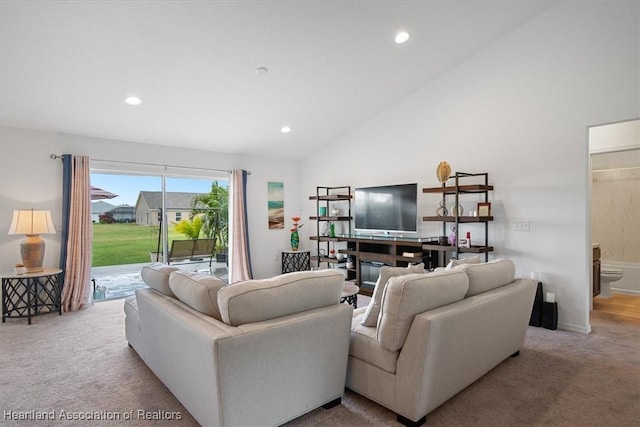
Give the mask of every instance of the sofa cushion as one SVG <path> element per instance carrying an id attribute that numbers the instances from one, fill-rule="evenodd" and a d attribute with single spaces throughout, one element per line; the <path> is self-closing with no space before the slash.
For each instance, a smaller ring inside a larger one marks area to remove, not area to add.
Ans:
<path id="1" fill-rule="evenodd" d="M 363 317 L 361 323 L 364 326 L 376 326 L 381 306 L 382 295 L 389 279 L 392 277 L 415 273 L 425 273 L 424 266 L 424 262 L 416 265 L 411 265 L 407 267 L 393 267 L 385 266 L 381 267 L 379 276 L 374 289 L 371 300 Z"/>
<path id="2" fill-rule="evenodd" d="M 395 373 L 399 351 L 390 351 L 380 346 L 376 339 L 376 327 L 368 327 L 361 325 L 361 320 L 363 313 L 363 308 L 354 310 L 350 340 L 349 351 L 349 355 L 366 362 L 390 373 Z"/>
<path id="3" fill-rule="evenodd" d="M 180 270 L 172 273 L 169 280 L 169 286 L 178 299 L 192 308 L 200 312 L 221 321 L 220 311 L 218 307 L 217 296 L 218 290 L 227 284 L 219 278 L 208 275 L 190 271 L 184 271 Z"/>
<path id="4" fill-rule="evenodd" d="M 345 279 L 343 274 L 335 270 L 320 270 L 289 273 L 267 279 L 238 282 L 218 290 L 218 303 L 223 323 L 235 326 L 267 320 L 339 303 Z"/>
<path id="5" fill-rule="evenodd" d="M 479 294 L 508 284 L 514 281 L 515 275 L 515 265 L 511 260 L 501 259 L 497 259 L 486 263 L 464 265 L 462 269 L 469 277 L 469 288 L 465 296 L 467 297 Z"/>
<path id="6" fill-rule="evenodd" d="M 415 315 L 442 306 L 450 304 L 463 299 L 469 287 L 469 279 L 463 270 L 454 270 L 446 272 L 426 274 L 414 274 L 391 278 L 385 289 L 382 300 L 382 307 L 377 329 L 377 340 L 381 346 L 390 351 L 396 351 L 401 349 L 408 334 Z"/>
<path id="7" fill-rule="evenodd" d="M 152 264 L 142 267 L 141 274 L 142 279 L 147 286 L 165 295 L 176 298 L 174 294 L 171 290 L 169 284 L 169 277 L 171 273 L 178 270 L 178 268 L 160 263 L 152 263 Z"/>

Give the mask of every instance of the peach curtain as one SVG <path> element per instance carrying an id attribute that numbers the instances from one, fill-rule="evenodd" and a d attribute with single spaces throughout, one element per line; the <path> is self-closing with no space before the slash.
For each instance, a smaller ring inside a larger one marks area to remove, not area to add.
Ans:
<path id="1" fill-rule="evenodd" d="M 230 199 L 231 199 L 230 236 L 229 244 L 230 266 L 229 283 L 252 279 L 247 220 L 246 193 L 246 186 L 247 172 L 243 170 L 233 170 L 231 174 Z"/>
<path id="2" fill-rule="evenodd" d="M 77 311 L 93 305 L 90 285 L 92 257 L 92 232 L 90 186 L 90 173 L 89 158 L 85 156 L 73 156 L 71 163 L 71 184 L 69 205 L 68 232 L 68 238 L 66 244 L 67 255 L 64 270 L 64 284 L 62 294 L 62 303 L 64 312 Z"/>

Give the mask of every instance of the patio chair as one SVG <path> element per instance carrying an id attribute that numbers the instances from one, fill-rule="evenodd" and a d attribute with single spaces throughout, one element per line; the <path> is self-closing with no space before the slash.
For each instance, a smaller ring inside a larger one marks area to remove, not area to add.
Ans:
<path id="1" fill-rule="evenodd" d="M 174 261 L 183 261 L 187 260 L 192 261 L 200 261 L 205 258 L 209 257 L 209 268 L 211 268 L 212 263 L 215 253 L 215 248 L 216 238 L 208 238 L 206 239 L 172 240 L 172 243 L 168 258 L 168 264 Z"/>

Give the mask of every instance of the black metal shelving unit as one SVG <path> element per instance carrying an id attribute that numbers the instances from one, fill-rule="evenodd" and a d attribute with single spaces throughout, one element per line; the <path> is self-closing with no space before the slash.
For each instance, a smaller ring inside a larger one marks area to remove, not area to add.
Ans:
<path id="1" fill-rule="evenodd" d="M 475 173 L 457 172 L 448 178 L 454 180 L 454 186 L 447 186 L 445 182 L 439 187 L 423 188 L 423 193 L 430 194 L 441 194 L 445 202 L 447 197 L 454 196 L 453 215 L 437 216 L 424 216 L 422 221 L 442 222 L 443 237 L 447 235 L 447 224 L 454 224 L 457 237 L 454 245 L 424 244 L 422 249 L 449 253 L 452 258 L 458 258 L 460 253 L 485 253 L 485 261 L 488 261 L 489 254 L 494 248 L 489 245 L 489 222 L 493 221 L 493 215 L 480 216 L 479 211 L 477 216 L 465 215 L 460 215 L 460 196 L 468 194 L 480 194 L 483 203 L 489 203 L 489 192 L 493 190 L 493 186 L 489 184 L 488 173 Z M 462 235 L 459 224 L 478 223 L 484 225 L 484 244 L 474 245 L 468 248 L 459 246 L 459 240 Z M 469 185 L 462 182 L 477 181 Z"/>
<path id="2" fill-rule="evenodd" d="M 332 242 L 338 242 L 339 238 L 337 234 L 333 236 L 322 233 L 321 229 L 323 225 L 339 222 L 347 224 L 347 233 L 340 234 L 351 234 L 351 222 L 352 218 L 351 205 L 352 195 L 350 186 L 339 186 L 335 187 L 319 186 L 316 189 L 316 195 L 308 198 L 316 201 L 316 215 L 308 218 L 316 222 L 316 235 L 309 238 L 316 241 L 316 254 L 311 257 L 312 261 L 316 262 L 318 267 L 325 262 L 327 266 L 341 262 L 335 258 L 329 258 Z M 334 207 L 344 208 L 339 215 L 332 215 L 331 212 Z M 320 208 L 325 207 L 325 213 L 320 216 Z"/>

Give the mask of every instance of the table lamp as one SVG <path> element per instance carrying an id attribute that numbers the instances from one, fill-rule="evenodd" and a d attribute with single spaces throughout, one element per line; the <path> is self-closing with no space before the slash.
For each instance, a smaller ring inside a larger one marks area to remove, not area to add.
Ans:
<path id="1" fill-rule="evenodd" d="M 38 236 L 41 234 L 55 234 L 55 230 L 50 211 L 46 210 L 31 210 L 14 210 L 12 222 L 8 234 L 22 234 L 26 235 L 26 239 L 21 243 L 21 257 L 27 273 L 43 271 L 43 262 L 45 250 L 45 242 Z"/>

